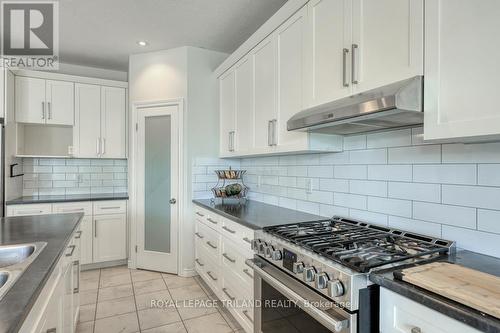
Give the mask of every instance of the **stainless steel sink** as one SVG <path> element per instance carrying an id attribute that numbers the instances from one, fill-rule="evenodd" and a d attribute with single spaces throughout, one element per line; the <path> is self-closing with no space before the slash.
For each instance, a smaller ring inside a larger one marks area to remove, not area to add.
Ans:
<path id="1" fill-rule="evenodd" d="M 35 242 L 37 243 L 21 244 L 17 244 L 0 246 L 0 301 L 28 267 L 32 263 L 47 244 L 44 242 Z"/>

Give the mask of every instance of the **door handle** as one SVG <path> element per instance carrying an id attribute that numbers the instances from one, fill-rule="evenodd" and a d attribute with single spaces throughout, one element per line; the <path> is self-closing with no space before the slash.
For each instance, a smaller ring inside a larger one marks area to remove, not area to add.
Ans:
<path id="1" fill-rule="evenodd" d="M 347 56 L 349 52 L 349 49 L 345 48 L 343 50 L 343 73 L 342 71 L 343 79 L 343 86 L 345 87 L 349 87 L 349 83 L 347 79 Z"/>
<path id="2" fill-rule="evenodd" d="M 176 204 L 176 200 L 177 199 L 173 198 L 169 200 L 169 203 L 172 204 Z"/>
<path id="3" fill-rule="evenodd" d="M 351 68 L 351 82 L 354 84 L 358 84 L 357 73 L 356 60 L 356 56 L 358 52 L 359 46 L 356 44 L 352 44 L 351 49 L 352 50 L 351 55 L 351 63 L 352 61 Z"/>

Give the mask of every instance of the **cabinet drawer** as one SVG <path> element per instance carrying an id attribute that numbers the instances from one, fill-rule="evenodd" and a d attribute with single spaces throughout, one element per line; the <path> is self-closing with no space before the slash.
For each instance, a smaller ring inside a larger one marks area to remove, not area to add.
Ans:
<path id="1" fill-rule="evenodd" d="M 72 202 L 70 203 L 59 203 L 53 204 L 53 213 L 84 213 L 84 215 L 92 215 L 92 203 L 90 202 Z"/>
<path id="2" fill-rule="evenodd" d="M 26 204 L 24 205 L 11 205 L 7 206 L 7 216 L 19 216 L 40 215 L 52 214 L 52 204 Z"/>
<path id="3" fill-rule="evenodd" d="M 251 248 L 251 242 L 253 238 L 254 231 L 240 224 L 225 218 L 221 218 L 221 234 L 235 241 L 241 251 L 244 251 L 251 256 L 253 255 Z"/>
<path id="4" fill-rule="evenodd" d="M 220 216 L 200 207 L 196 207 L 195 210 L 195 214 L 196 220 L 205 224 L 211 228 L 218 231 L 220 230 Z"/>
<path id="5" fill-rule="evenodd" d="M 246 289 L 251 292 L 253 289 L 253 270 L 244 262 L 248 257 L 239 251 L 237 245 L 233 242 L 227 238 L 223 237 L 222 242 L 221 252 L 222 262 L 221 266 L 224 272 L 230 272 L 234 274 L 240 281 L 242 286 Z"/>
<path id="6" fill-rule="evenodd" d="M 96 215 L 119 214 L 125 214 L 126 212 L 126 201 L 114 200 L 110 200 L 112 201 L 98 201 L 93 203 L 93 214 Z"/>
<path id="7" fill-rule="evenodd" d="M 196 229 L 197 234 L 195 236 L 203 245 L 208 253 L 212 256 L 212 260 L 218 263 L 219 261 L 219 254 L 221 243 L 219 234 L 204 224 L 198 222 Z"/>
<path id="8" fill-rule="evenodd" d="M 222 282 L 221 275 L 221 270 L 217 263 L 213 262 L 209 257 L 203 257 L 202 255 L 201 259 L 204 268 L 203 273 L 203 277 L 211 289 L 216 293 L 220 292 L 220 287 Z"/>

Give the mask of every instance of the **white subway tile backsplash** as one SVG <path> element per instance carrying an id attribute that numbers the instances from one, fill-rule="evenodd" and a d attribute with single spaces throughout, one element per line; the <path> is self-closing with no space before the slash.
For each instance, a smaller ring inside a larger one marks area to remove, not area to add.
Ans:
<path id="1" fill-rule="evenodd" d="M 367 205 L 367 197 L 362 195 L 349 194 L 345 193 L 334 193 L 333 203 L 337 206 L 339 206 L 357 209 L 366 209 Z"/>
<path id="2" fill-rule="evenodd" d="M 500 164 L 478 164 L 478 184 L 488 186 L 500 186 Z"/>
<path id="3" fill-rule="evenodd" d="M 305 166 L 293 166 L 288 168 L 288 176 L 305 177 L 307 176 L 307 167 Z"/>
<path id="4" fill-rule="evenodd" d="M 297 200 L 297 210 L 312 214 L 319 215 L 319 214 L 320 208 L 319 210 L 320 204 L 318 203 L 309 202 L 307 201 Z"/>
<path id="5" fill-rule="evenodd" d="M 56 173 L 74 173 L 78 172 L 78 167 L 74 166 L 67 166 L 55 165 L 57 166 L 53 166 L 53 172 Z"/>
<path id="6" fill-rule="evenodd" d="M 376 213 L 364 210 L 350 209 L 349 211 L 349 215 L 351 218 L 366 222 L 373 224 L 382 225 L 387 226 L 388 220 L 388 216 L 384 214 Z"/>
<path id="7" fill-rule="evenodd" d="M 476 229 L 476 210 L 475 208 L 438 204 L 422 202 L 413 202 L 413 218 L 432 222 L 467 228 Z"/>
<path id="8" fill-rule="evenodd" d="M 446 185 L 442 185 L 442 199 L 443 203 L 448 204 L 497 210 L 500 210 L 500 188 L 492 187 L 468 186 Z"/>
<path id="9" fill-rule="evenodd" d="M 397 147 L 406 146 L 411 146 L 411 129 L 403 129 L 401 130 L 392 131 L 376 133 L 367 135 L 367 148 Z"/>
<path id="10" fill-rule="evenodd" d="M 334 194 L 330 192 L 316 191 L 312 191 L 312 193 L 308 193 L 306 197 L 308 201 L 320 203 L 325 204 L 333 204 L 333 198 Z"/>
<path id="11" fill-rule="evenodd" d="M 357 150 L 349 152 L 349 164 L 387 164 L 387 149 L 371 149 L 369 150 Z"/>
<path id="12" fill-rule="evenodd" d="M 295 210 L 297 209 L 297 203 L 295 199 L 292 199 L 284 197 L 280 197 L 279 200 L 279 206 L 282 207 Z"/>
<path id="13" fill-rule="evenodd" d="M 334 177 L 333 176 L 333 167 L 331 166 L 309 166 L 308 169 L 308 176 L 311 177 L 330 178 Z"/>
<path id="14" fill-rule="evenodd" d="M 445 163 L 500 163 L 500 142 L 496 142 L 492 143 L 470 144 L 443 144 L 442 162 Z"/>
<path id="15" fill-rule="evenodd" d="M 488 210 L 478 209 L 478 221 L 477 225 L 479 230 L 487 232 L 497 233 L 500 234 L 500 211 Z"/>
<path id="16" fill-rule="evenodd" d="M 389 216 L 388 225 L 389 227 L 401 229 L 418 233 L 425 235 L 433 235 L 436 237 L 440 237 L 441 233 L 441 224 L 428 222 L 424 221 L 405 218 L 393 216 Z"/>
<path id="17" fill-rule="evenodd" d="M 455 227 L 443 225 L 442 228 L 442 238 L 456 241 L 457 247 L 462 248 L 496 257 L 500 257 L 500 235 L 498 234 Z"/>
<path id="18" fill-rule="evenodd" d="M 280 186 L 291 187 L 296 187 L 297 185 L 297 178 L 295 177 L 279 177 L 279 184 Z M 248 179 L 248 177 L 245 178 Z"/>
<path id="19" fill-rule="evenodd" d="M 338 206 L 321 204 L 320 207 L 320 211 L 319 215 L 325 217 L 330 218 L 334 216 L 348 216 L 349 212 L 349 209 L 345 207 L 340 207 Z"/>
<path id="20" fill-rule="evenodd" d="M 349 152 L 340 152 L 336 153 L 329 153 L 321 154 L 320 157 L 320 164 L 323 165 L 337 165 L 348 164 L 349 162 Z"/>
<path id="21" fill-rule="evenodd" d="M 388 196 L 392 198 L 412 200 L 432 202 L 441 202 L 441 185 L 437 184 L 403 183 L 405 182 L 389 182 L 388 187 Z"/>
<path id="22" fill-rule="evenodd" d="M 342 165 L 338 166 L 334 166 L 334 178 L 349 179 L 366 179 L 367 177 L 367 166 L 361 165 Z"/>
<path id="23" fill-rule="evenodd" d="M 387 189 L 388 187 L 387 182 L 381 181 L 375 181 L 353 180 L 349 180 L 349 192 L 355 194 L 375 196 L 387 197 Z"/>
<path id="24" fill-rule="evenodd" d="M 367 145 L 366 135 L 357 135 L 353 136 L 348 136 L 344 137 L 343 144 L 343 149 L 346 150 L 351 150 L 366 149 Z"/>
<path id="25" fill-rule="evenodd" d="M 391 199 L 387 198 L 373 197 L 368 197 L 367 209 L 373 212 L 399 216 L 406 217 L 411 217 L 412 213 L 412 202 L 407 200 Z"/>
<path id="26" fill-rule="evenodd" d="M 432 164 L 441 163 L 441 145 L 428 145 L 426 146 L 414 146 L 410 147 L 388 148 L 388 164 Z"/>
<path id="27" fill-rule="evenodd" d="M 412 181 L 412 165 L 368 165 L 368 179 L 373 180 L 401 181 Z"/>
<path id="28" fill-rule="evenodd" d="M 454 164 L 446 165 L 438 164 L 440 165 L 413 165 L 413 181 L 418 182 L 432 183 L 449 184 L 472 185 L 476 185 L 477 174 L 475 165 Z"/>
<path id="29" fill-rule="evenodd" d="M 320 179 L 319 182 L 319 189 L 323 191 L 338 192 L 349 192 L 349 180 L 341 179 L 325 178 L 327 179 Z"/>

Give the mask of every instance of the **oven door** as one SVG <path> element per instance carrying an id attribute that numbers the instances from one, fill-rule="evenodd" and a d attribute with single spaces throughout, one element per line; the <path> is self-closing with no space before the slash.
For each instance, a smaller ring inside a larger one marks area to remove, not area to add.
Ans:
<path id="1" fill-rule="evenodd" d="M 254 333 L 300 332 L 315 333 L 329 332 L 356 333 L 357 314 L 348 312 L 312 289 L 298 281 L 268 262 L 257 256 L 252 260 L 247 260 L 247 264 L 254 268 L 254 292 L 256 305 L 254 311 Z"/>

